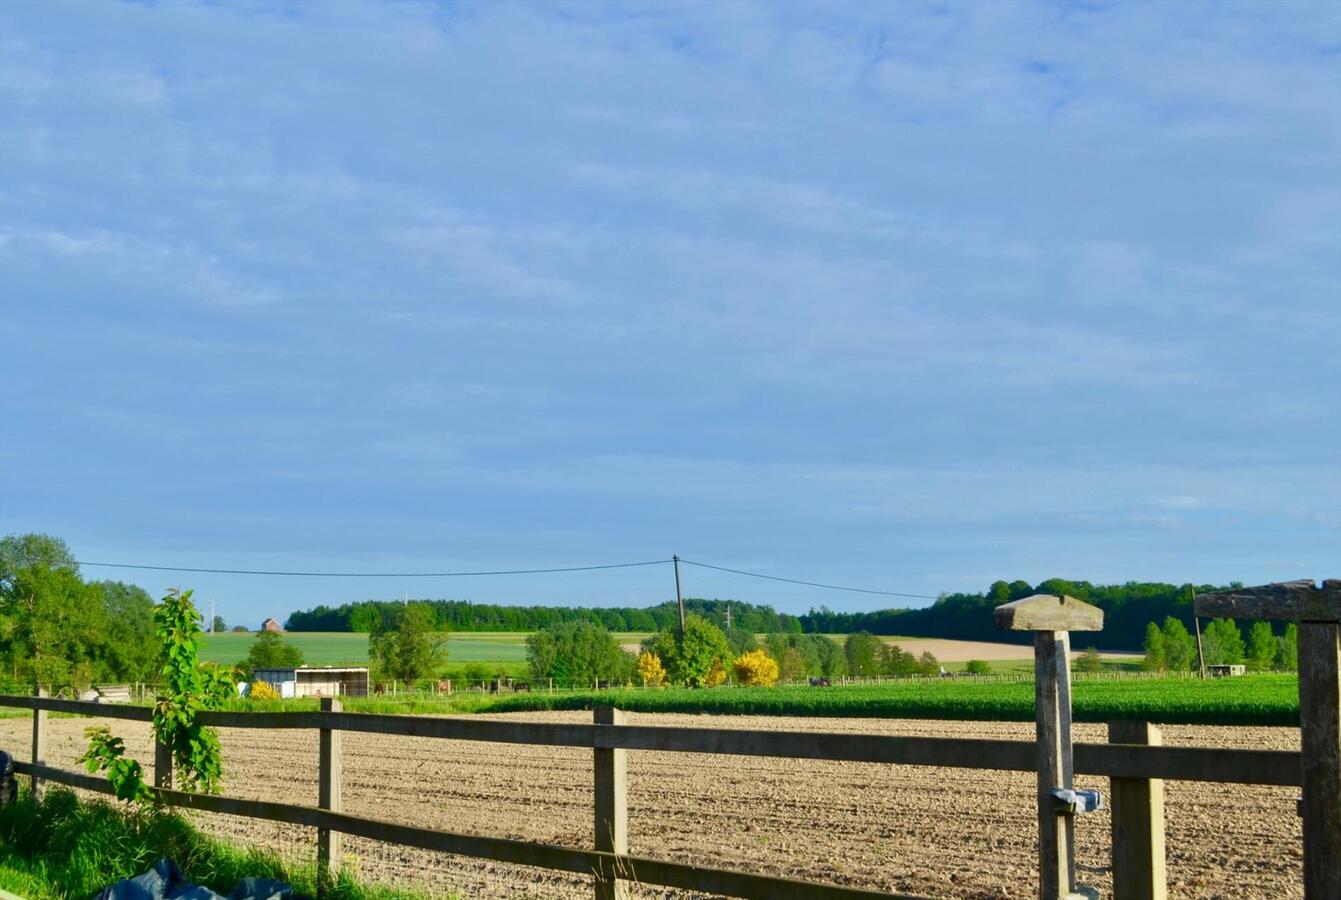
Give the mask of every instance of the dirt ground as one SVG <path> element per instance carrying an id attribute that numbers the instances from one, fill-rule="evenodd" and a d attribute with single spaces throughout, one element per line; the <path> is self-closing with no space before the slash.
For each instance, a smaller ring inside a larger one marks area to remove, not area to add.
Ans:
<path id="1" fill-rule="evenodd" d="M 1030 773 L 629 751 L 628 760 L 630 851 L 638 855 L 937 897 L 1030 897 L 1036 895 L 1034 786 Z M 585 847 L 593 846 L 591 751 L 357 734 L 344 735 L 344 802 L 346 811 L 408 824 Z M 1180 897 L 1275 898 L 1302 897 L 1301 836 L 1295 805 L 1298 789 L 1179 782 L 1165 785 L 1170 896 Z M 590 883 L 581 877 L 345 839 L 350 864 L 369 879 L 460 897 L 590 897 Z M 316 732 L 225 730 L 226 794 L 316 804 Z M 630 723 L 857 733 L 1032 739 L 1030 724 L 630 714 Z M 1167 745 L 1299 749 L 1298 729 L 1167 727 L 1163 730 Z M 263 844 L 297 859 L 312 859 L 313 835 L 290 826 L 201 814 L 200 825 L 233 840 Z M 1111 895 L 1108 812 L 1097 812 L 1077 820 L 1079 882 Z M 73 769 L 88 720 L 52 719 L 50 763 Z M 29 719 L 0 719 L 0 746 L 26 753 Z M 147 725 L 111 722 L 139 759 L 151 759 Z M 496 717 L 517 720 L 591 721 L 584 713 L 530 713 Z M 1076 741 L 1104 741 L 1103 726 L 1079 725 Z M 641 896 L 681 896 L 648 887 L 635 892 Z M 1081 779 L 1081 786 L 1109 790 L 1103 779 Z"/>

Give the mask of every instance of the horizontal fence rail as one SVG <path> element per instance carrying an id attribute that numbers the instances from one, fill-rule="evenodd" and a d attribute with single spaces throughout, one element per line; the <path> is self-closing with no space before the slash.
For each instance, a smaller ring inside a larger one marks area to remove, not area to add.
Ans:
<path id="1" fill-rule="evenodd" d="M 416 848 L 593 876 L 604 875 L 630 881 L 741 897 L 812 898 L 819 900 L 917 900 L 916 895 L 898 894 L 731 871 L 564 846 L 443 831 L 393 823 L 293 804 L 190 793 L 167 789 L 154 789 L 154 794 L 166 805 L 328 830 Z M 114 790 L 107 779 L 65 771 L 58 768 L 15 761 L 15 772 L 86 790 L 109 794 Z"/>
<path id="2" fill-rule="evenodd" d="M 244 729 L 326 729 L 346 732 L 574 748 L 643 750 L 912 765 L 1006 771 L 1036 771 L 1037 751 L 1035 742 L 993 739 L 862 735 L 858 734 L 653 726 L 501 721 L 473 718 L 310 711 L 291 712 L 202 712 L 197 716 L 202 725 Z M 1186 781 L 1301 786 L 1301 756 L 1300 752 L 1077 743 L 1074 747 L 1075 774 L 1113 778 L 1155 778 Z M 0 696 L 0 706 L 150 722 L 153 711 L 148 708 L 34 697 Z"/>

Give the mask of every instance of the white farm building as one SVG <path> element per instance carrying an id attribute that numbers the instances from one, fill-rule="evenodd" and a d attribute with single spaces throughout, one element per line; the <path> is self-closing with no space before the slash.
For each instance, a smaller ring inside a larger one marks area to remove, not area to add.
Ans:
<path id="1" fill-rule="evenodd" d="M 275 688 L 282 698 L 309 697 L 332 697 L 347 696 L 366 697 L 369 693 L 369 673 L 366 667 L 304 667 L 258 668 L 253 672 L 253 680 L 265 682 Z"/>

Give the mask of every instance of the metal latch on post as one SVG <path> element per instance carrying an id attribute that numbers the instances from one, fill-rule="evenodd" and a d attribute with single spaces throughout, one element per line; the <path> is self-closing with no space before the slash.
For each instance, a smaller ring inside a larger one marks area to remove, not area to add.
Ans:
<path id="1" fill-rule="evenodd" d="M 1103 794 L 1097 790 L 1081 790 L 1061 788 L 1052 790 L 1052 796 L 1056 802 L 1058 811 L 1073 815 L 1095 812 L 1104 808 Z"/>

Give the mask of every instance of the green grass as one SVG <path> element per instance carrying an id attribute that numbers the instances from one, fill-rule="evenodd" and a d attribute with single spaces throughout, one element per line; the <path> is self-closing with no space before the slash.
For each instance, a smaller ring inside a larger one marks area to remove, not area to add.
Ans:
<path id="1" fill-rule="evenodd" d="M 456 711 L 493 712 L 563 709 L 589 709 L 596 705 L 613 705 L 630 711 L 963 720 L 1034 721 L 1033 683 L 971 682 L 929 680 L 828 688 L 797 686 L 765 688 L 626 690 L 550 694 L 536 693 L 497 697 L 465 696 L 445 708 Z M 1166 679 L 1103 681 L 1077 680 L 1073 687 L 1073 717 L 1080 722 L 1136 720 L 1167 724 L 1298 725 L 1298 679 L 1290 675 L 1260 675 L 1226 679 Z M 378 712 L 391 712 L 394 701 L 375 697 Z M 435 709 L 446 711 L 440 700 Z"/>
<path id="2" fill-rule="evenodd" d="M 241 849 L 202 834 L 183 818 L 167 814 L 140 815 L 102 802 L 80 802 L 72 792 L 54 787 L 39 804 L 26 791 L 14 805 L 0 809 L 0 888 L 31 900 L 61 900 L 90 897 L 114 882 L 147 871 L 163 856 L 174 860 L 189 880 L 226 894 L 242 877 L 259 876 L 288 882 L 301 892 L 315 894 L 315 867 L 288 867 L 275 856 L 255 849 Z M 333 900 L 417 900 L 417 894 L 362 885 L 344 873 L 328 896 Z"/>
<path id="3" fill-rule="evenodd" d="M 447 642 L 447 664 L 449 668 L 475 662 L 490 664 L 520 663 L 526 660 L 526 632 L 492 633 L 457 632 L 449 634 Z M 303 653 L 305 663 L 312 666 L 333 665 L 366 665 L 368 660 L 368 635 L 364 633 L 291 632 L 283 634 L 286 641 L 298 647 Z M 234 664 L 244 659 L 256 637 L 254 633 L 230 633 L 204 635 L 200 658 L 206 661 Z"/>

